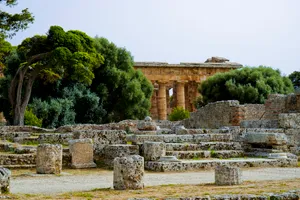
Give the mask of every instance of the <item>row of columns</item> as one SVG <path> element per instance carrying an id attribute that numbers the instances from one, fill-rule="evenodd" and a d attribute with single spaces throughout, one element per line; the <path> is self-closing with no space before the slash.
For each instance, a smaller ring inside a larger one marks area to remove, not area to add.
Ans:
<path id="1" fill-rule="evenodd" d="M 169 104 L 169 88 L 173 88 L 173 99 L 175 102 L 172 107 L 181 107 L 190 111 L 190 112 L 195 111 L 195 107 L 193 105 L 193 101 L 199 96 L 198 91 L 197 89 L 198 85 L 196 82 L 192 82 L 176 81 L 175 83 L 171 83 L 159 81 L 153 83 L 155 89 L 152 96 L 151 103 L 151 115 L 154 119 L 165 120 L 167 119 L 168 111 Z"/>

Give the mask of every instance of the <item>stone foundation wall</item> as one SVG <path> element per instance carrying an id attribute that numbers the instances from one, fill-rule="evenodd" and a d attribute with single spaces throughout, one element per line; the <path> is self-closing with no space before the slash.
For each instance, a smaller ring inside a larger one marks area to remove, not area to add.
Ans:
<path id="1" fill-rule="evenodd" d="M 229 101 L 221 101 L 213 103 L 208 104 L 205 106 L 197 110 L 196 112 L 192 113 L 190 118 L 183 121 L 182 123 L 185 127 L 190 128 L 219 128 L 225 126 L 239 126 L 242 120 L 247 120 L 260 119 L 264 115 L 265 111 L 265 106 L 262 104 L 250 104 L 240 105 L 238 101 L 231 100 Z"/>
<path id="2" fill-rule="evenodd" d="M 265 114 L 263 118 L 266 119 L 273 119 L 277 120 L 280 113 L 300 113 L 300 94 L 278 95 L 280 94 L 271 94 L 265 102 Z"/>

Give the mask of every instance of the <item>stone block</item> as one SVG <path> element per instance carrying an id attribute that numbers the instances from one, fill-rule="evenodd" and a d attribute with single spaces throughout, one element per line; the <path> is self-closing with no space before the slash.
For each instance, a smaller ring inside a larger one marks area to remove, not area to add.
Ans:
<path id="1" fill-rule="evenodd" d="M 118 157 L 114 159 L 114 166 L 113 181 L 113 185 L 114 189 L 119 190 L 123 190 L 130 189 L 135 190 L 144 188 L 144 158 L 138 155 L 131 155 L 133 156 L 122 157 Z"/>
<path id="2" fill-rule="evenodd" d="M 10 185 L 11 171 L 9 169 L 3 168 L 1 166 L 0 171 L 0 190 L 1 188 L 0 194 L 3 193 L 9 193 L 10 191 Z"/>
<path id="3" fill-rule="evenodd" d="M 161 157 L 166 155 L 166 147 L 165 143 L 161 142 L 154 142 L 146 141 L 143 146 L 144 150 L 144 157 L 145 161 L 155 161 L 159 159 Z"/>
<path id="4" fill-rule="evenodd" d="M 175 127 L 175 134 L 178 135 L 184 135 L 189 134 L 188 128 L 187 130 L 184 126 L 177 126 L 179 127 Z"/>
<path id="5" fill-rule="evenodd" d="M 113 145 L 109 145 L 105 146 L 102 152 L 103 152 L 103 155 L 100 155 L 100 157 L 104 158 L 104 163 L 110 167 L 113 167 L 113 162 L 116 157 L 125 157 L 131 155 L 138 155 L 139 153 L 139 146 L 137 145 L 130 145 L 120 144 L 117 144 Z"/>
<path id="6" fill-rule="evenodd" d="M 137 124 L 137 129 L 141 131 L 154 131 L 158 128 L 156 128 L 156 123 L 153 121 L 139 121 Z"/>
<path id="7" fill-rule="evenodd" d="M 300 113 L 281 113 L 283 114 L 279 114 L 278 119 L 279 117 L 279 125 L 281 128 L 290 129 L 296 128 L 296 129 L 300 128 Z"/>
<path id="8" fill-rule="evenodd" d="M 238 185 L 242 183 L 242 178 L 241 180 L 242 175 L 241 170 L 237 167 L 233 167 L 225 165 L 220 165 L 216 167 L 215 172 L 215 184 L 218 185 Z"/>
<path id="9" fill-rule="evenodd" d="M 244 141 L 245 143 L 254 144 L 261 144 L 272 145 L 286 145 L 287 143 L 287 138 L 285 134 L 283 133 L 277 133 L 263 132 L 259 133 L 255 132 L 246 132 L 244 136 Z"/>
<path id="10" fill-rule="evenodd" d="M 273 120 L 266 119 L 262 120 L 245 120 L 241 121 L 240 126 L 243 128 L 270 128 L 268 129 L 273 128 L 277 128 L 278 126 L 278 120 Z"/>
<path id="11" fill-rule="evenodd" d="M 71 167 L 74 168 L 91 168 L 96 167 L 96 165 L 93 160 L 93 144 L 92 139 L 78 139 L 76 140 L 70 140 L 69 143 L 69 149 L 71 156 Z"/>
<path id="12" fill-rule="evenodd" d="M 62 145 L 56 144 L 57 145 L 51 144 L 40 144 L 37 148 L 36 166 L 36 170 L 38 174 L 60 174 L 62 170 Z"/>

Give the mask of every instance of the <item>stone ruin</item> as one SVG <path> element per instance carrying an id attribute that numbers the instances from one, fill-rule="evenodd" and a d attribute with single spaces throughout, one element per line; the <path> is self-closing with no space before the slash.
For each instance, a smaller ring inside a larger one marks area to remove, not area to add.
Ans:
<path id="1" fill-rule="evenodd" d="M 250 167 L 279 167 L 296 166 L 300 155 L 300 94 L 292 94 L 290 95 L 270 95 L 265 104 L 248 104 L 242 105 L 237 101 L 222 101 L 209 104 L 192 113 L 190 118 L 182 121 L 174 122 L 163 120 L 156 121 L 147 116 L 144 120 L 127 120 L 116 123 L 96 125 L 92 124 L 71 125 L 60 127 L 56 129 L 45 129 L 28 126 L 0 126 L 0 166 L 8 168 L 28 168 L 36 167 L 38 173 L 52 173 L 59 174 L 63 168 L 69 167 L 78 168 L 86 168 L 98 166 L 112 168 L 122 161 L 115 158 L 126 158 L 139 155 L 144 157 L 143 166 L 146 170 L 166 172 L 210 169 L 214 169 L 222 165 L 241 168 Z M 126 184 L 116 181 L 117 188 L 124 188 Z M 137 185 L 143 185 L 137 179 Z M 53 156 L 49 159 L 49 153 Z"/>

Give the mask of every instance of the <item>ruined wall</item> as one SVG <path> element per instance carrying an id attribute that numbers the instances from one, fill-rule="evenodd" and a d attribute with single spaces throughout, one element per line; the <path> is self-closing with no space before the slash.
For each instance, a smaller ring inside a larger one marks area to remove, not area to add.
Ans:
<path id="1" fill-rule="evenodd" d="M 263 104 L 247 104 L 243 105 L 244 109 L 245 107 L 244 120 L 253 120 L 260 119 L 264 116 L 265 112 L 265 105 Z"/>
<path id="2" fill-rule="evenodd" d="M 277 120 L 280 113 L 299 113 L 300 111 L 300 94 L 278 95 L 280 94 L 271 94 L 265 102 L 265 114 L 263 118 L 266 119 L 272 119 Z"/>
<path id="3" fill-rule="evenodd" d="M 219 128 L 223 126 L 239 126 L 242 120 L 252 120 L 261 118 L 265 112 L 265 106 L 262 104 L 250 104 L 240 105 L 238 101 L 234 100 L 228 101 L 221 101 L 213 103 L 208 104 L 205 106 L 192 113 L 190 118 L 183 121 L 183 125 L 188 128 Z"/>

